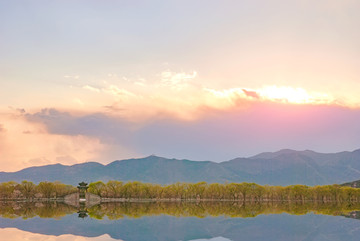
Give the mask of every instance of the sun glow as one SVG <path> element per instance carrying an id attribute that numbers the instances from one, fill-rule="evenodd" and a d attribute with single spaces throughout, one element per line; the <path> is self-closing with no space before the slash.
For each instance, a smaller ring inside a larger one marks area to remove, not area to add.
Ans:
<path id="1" fill-rule="evenodd" d="M 282 87 L 274 86 L 268 86 L 258 91 L 260 96 L 266 99 L 283 102 L 301 104 L 312 103 L 316 98 L 312 97 L 307 91 L 301 88 L 297 88 L 281 86 Z"/>
<path id="2" fill-rule="evenodd" d="M 225 100 L 229 104 L 235 102 L 240 99 L 244 99 L 252 101 L 267 101 L 284 103 L 295 104 L 332 104 L 337 103 L 335 99 L 330 95 L 325 93 L 313 92 L 309 92 L 302 88 L 297 88 L 286 86 L 275 86 L 266 86 L 262 88 L 257 89 L 239 88 L 234 88 L 222 90 L 204 89 L 209 93 L 210 93 L 218 100 Z"/>

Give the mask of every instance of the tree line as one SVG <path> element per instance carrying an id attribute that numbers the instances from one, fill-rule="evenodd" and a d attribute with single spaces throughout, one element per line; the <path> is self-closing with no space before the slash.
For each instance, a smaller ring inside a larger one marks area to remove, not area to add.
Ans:
<path id="1" fill-rule="evenodd" d="M 272 186 L 266 185 L 262 186 L 254 183 L 228 183 L 224 184 L 214 183 L 209 184 L 205 182 L 193 183 L 178 183 L 167 185 L 163 185 L 139 182 L 135 181 L 133 182 L 109 181 L 106 183 L 99 181 L 90 184 L 88 191 L 94 194 L 98 195 L 104 199 L 108 198 L 129 199 L 173 200 L 232 200 L 257 202 L 264 201 L 299 201 L 344 202 L 360 202 L 360 189 L 345 187 L 338 185 L 327 185 L 310 187 L 305 185 L 277 186 Z"/>
<path id="2" fill-rule="evenodd" d="M 34 184 L 33 182 L 27 181 L 23 181 L 19 183 L 12 181 L 8 182 L 0 183 L 0 199 L 4 200 L 15 199 L 55 199 L 63 197 L 68 194 L 72 193 L 77 192 L 77 188 L 71 185 L 67 185 L 60 182 L 47 182 L 45 181 L 38 184 Z"/>
<path id="3" fill-rule="evenodd" d="M 89 184 L 88 192 L 92 193 L 101 197 L 103 201 L 110 200 L 117 200 L 121 201 L 132 200 L 209 200 L 217 201 L 226 200 L 245 201 L 243 202 L 279 201 L 299 201 L 303 202 L 307 201 L 330 202 L 360 202 L 360 189 L 336 185 L 327 185 L 310 187 L 305 185 L 278 186 L 260 185 L 253 183 L 224 183 L 226 184 L 213 183 L 209 184 L 205 182 L 193 183 L 178 183 L 167 185 L 144 183 L 136 181 L 128 182 L 116 181 L 112 180 L 105 183 L 101 181 L 94 182 Z M 22 181 L 21 183 L 11 182 L 0 183 L 0 199 L 4 200 L 15 199 L 54 199 L 61 198 L 68 194 L 74 193 L 78 191 L 76 187 L 58 182 L 40 182 L 38 185 L 28 181 Z"/>

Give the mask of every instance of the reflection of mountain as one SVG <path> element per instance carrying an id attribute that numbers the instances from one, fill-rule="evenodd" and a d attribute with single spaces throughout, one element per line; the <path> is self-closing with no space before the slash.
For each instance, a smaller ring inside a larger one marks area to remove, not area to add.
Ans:
<path id="1" fill-rule="evenodd" d="M 353 211 L 349 213 L 342 216 L 348 217 L 346 218 L 360 219 L 360 211 Z"/>
<path id="2" fill-rule="evenodd" d="M 16 181 L 29 180 L 35 182 L 46 181 L 54 181 L 58 180 L 65 183 L 76 185 L 79 181 L 84 180 L 91 182 L 99 180 L 118 180 L 127 181 L 132 180 L 155 183 L 160 183 L 165 184 L 179 182 L 197 182 L 201 181 L 212 182 L 255 182 L 261 184 L 282 185 L 299 184 L 314 185 L 342 183 L 359 179 L 360 175 L 360 150 L 352 152 L 344 152 L 332 154 L 324 154 L 308 151 L 283 150 L 273 153 L 263 153 L 250 158 L 238 158 L 227 162 L 217 163 L 206 161 L 201 162 L 185 160 L 168 159 L 155 156 L 150 156 L 145 158 L 116 161 L 105 166 L 98 163 L 87 163 L 70 166 L 64 166 L 59 164 L 39 167 L 32 167 L 13 173 L 0 173 L 0 182 L 13 180 Z"/>
<path id="3" fill-rule="evenodd" d="M 226 238 L 220 237 L 214 237 L 216 238 L 206 239 L 202 239 L 190 240 L 193 241 L 232 241 Z"/>
<path id="4" fill-rule="evenodd" d="M 34 218 L 26 220 L 22 219 L 6 219 L 0 218 L 0 228 L 15 227 L 22 230 L 49 235 L 54 235 L 71 234 L 89 237 L 96 237 L 105 234 L 109 234 L 112 238 L 117 239 L 139 241 L 146 240 L 151 241 L 209 239 L 213 237 L 223 237 L 232 240 L 313 240 L 358 240 L 360 233 L 358 220 L 350 219 L 339 217 L 310 214 L 300 216 L 283 214 L 273 215 L 262 215 L 249 219 L 220 217 L 215 217 L 197 218 L 193 217 L 179 218 L 171 216 L 162 216 L 144 217 L 136 219 L 125 218 L 117 220 L 104 219 L 100 220 L 87 218 L 85 219 L 79 219 L 76 214 L 63 217 L 59 220 L 53 219 L 48 219 Z"/>

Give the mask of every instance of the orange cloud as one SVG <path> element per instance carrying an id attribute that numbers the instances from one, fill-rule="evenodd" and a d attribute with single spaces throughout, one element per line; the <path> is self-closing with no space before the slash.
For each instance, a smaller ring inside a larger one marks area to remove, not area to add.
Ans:
<path id="1" fill-rule="evenodd" d="M 218 100 L 218 102 L 226 102 L 231 105 L 237 103 L 241 100 L 248 101 L 259 101 L 263 102 L 265 101 L 281 103 L 294 104 L 308 104 L 321 105 L 325 104 L 334 105 L 339 105 L 335 98 L 330 95 L 325 93 L 309 92 L 302 88 L 295 88 L 287 86 L 275 86 L 266 86 L 262 88 L 258 89 L 236 88 L 227 89 L 223 90 L 218 90 L 205 88 L 204 90 L 213 95 L 214 98 Z"/>
<path id="2" fill-rule="evenodd" d="M 1 110 L 0 137 L 1 171 L 13 171 L 34 165 L 54 164 L 60 162 L 67 165 L 88 161 L 98 161 L 105 164 L 117 159 L 152 154 L 154 150 L 146 147 L 152 145 L 163 130 L 168 134 L 172 129 L 166 129 L 167 125 L 171 126 L 175 124 L 174 129 L 186 128 L 180 133 L 176 133 L 172 136 L 182 135 L 193 125 L 197 125 L 200 130 L 206 129 L 205 120 L 210 120 L 214 122 L 210 129 L 231 126 L 245 132 L 252 129 L 250 136 L 262 129 L 265 124 L 258 124 L 269 116 L 280 116 L 281 120 L 276 119 L 271 129 L 285 126 L 282 120 L 287 120 L 291 123 L 292 110 L 313 107 L 319 107 L 314 109 L 323 110 L 327 107 L 342 107 L 357 106 L 355 102 L 345 101 L 341 102 L 329 93 L 314 92 L 298 87 L 269 85 L 259 88 L 240 87 L 223 89 L 209 88 L 202 84 L 196 71 L 186 73 L 169 71 L 160 75 L 158 80 L 154 81 L 140 80 L 147 85 L 139 88 L 138 81 L 126 80 L 126 84 L 120 85 L 118 79 L 114 79 L 117 83 L 106 81 L 89 84 L 84 83 L 71 89 L 69 98 L 51 108 L 39 110 L 34 108 L 27 112 L 23 109 L 11 108 L 11 113 L 7 110 Z M 297 111 L 295 120 L 300 120 L 310 112 Z M 194 128 L 188 134 L 191 140 L 198 137 L 191 136 L 198 131 Z M 231 124 L 219 120 L 227 115 Z M 262 136 L 254 135 L 254 139 L 269 140 Z M 69 99 L 76 100 L 77 105 L 70 104 Z M 226 138 L 233 134 L 235 130 L 228 131 Z M 291 126 L 287 126 L 287 133 L 291 133 Z M 213 147 L 214 151 L 221 144 L 217 143 Z M 243 124 L 236 127 L 239 118 Z M 168 150 L 179 145 L 175 142 Z M 147 131 L 156 135 L 149 134 L 150 138 L 146 136 Z M 166 134 L 162 139 L 171 138 Z M 170 153 L 164 153 L 171 157 L 175 156 Z M 239 116 L 231 116 L 232 111 Z M 206 136 L 208 132 L 198 134 Z M 214 136 L 223 135 L 217 132 Z M 236 137 L 233 142 L 239 141 Z M 145 143 L 148 138 L 152 140 Z M 264 129 L 265 133 L 270 129 Z M 203 149 L 201 153 L 207 152 Z M 284 148 L 283 144 L 279 149 Z M 216 152 L 211 155 L 216 156 Z M 201 158 L 200 153 L 197 157 Z"/>
<path id="3" fill-rule="evenodd" d="M 0 133 L 3 132 L 7 131 L 6 130 L 2 124 L 0 124 Z"/>
<path id="4" fill-rule="evenodd" d="M 3 124 L 2 125 L 6 131 L 0 132 L 1 171 L 16 171 L 20 169 L 34 165 L 50 164 L 61 163 L 69 165 L 87 161 L 99 161 L 101 152 L 106 151 L 106 146 L 99 141 L 96 137 L 90 137 L 82 135 L 70 136 L 72 135 L 60 135 L 48 133 L 47 128 L 41 123 L 32 123 L 27 121 L 23 115 L 13 114 L 1 114 Z"/>
<path id="5" fill-rule="evenodd" d="M 138 78 L 133 80 L 128 78 L 113 76 L 105 81 L 101 80 L 90 83 L 84 83 L 78 88 L 74 90 L 77 94 L 71 98 L 76 105 L 72 104 L 68 109 L 69 104 L 57 105 L 51 105 L 57 109 L 77 111 L 84 113 L 104 113 L 126 119 L 133 122 L 140 122 L 166 115 L 185 120 L 194 120 L 200 117 L 204 108 L 228 109 L 235 106 L 244 105 L 245 108 L 249 103 L 260 102 L 270 102 L 292 104 L 331 105 L 336 105 L 352 107 L 359 107 L 360 103 L 353 99 L 345 99 L 327 92 L 316 92 L 300 87 L 277 85 L 271 85 L 255 88 L 250 88 L 247 86 L 237 86 L 225 89 L 213 88 L 206 86 L 197 71 L 183 72 L 167 71 L 160 72 L 156 80 L 149 80 Z"/>

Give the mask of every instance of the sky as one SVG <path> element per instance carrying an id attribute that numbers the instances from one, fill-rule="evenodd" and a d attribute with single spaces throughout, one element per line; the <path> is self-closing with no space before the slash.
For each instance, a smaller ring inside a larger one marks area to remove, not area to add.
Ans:
<path id="1" fill-rule="evenodd" d="M 200 161 L 207 160 L 218 162 L 286 148 L 330 153 L 360 149 L 360 141 L 360 2 L 356 0 L 292 0 L 170 0 L 123 0 L 119 1 L 83 0 L 36 0 L 0 0 L 0 171 L 16 171 L 27 167 L 59 163 L 66 165 L 94 161 L 106 164 L 116 160 L 143 157 L 151 155 Z"/>

